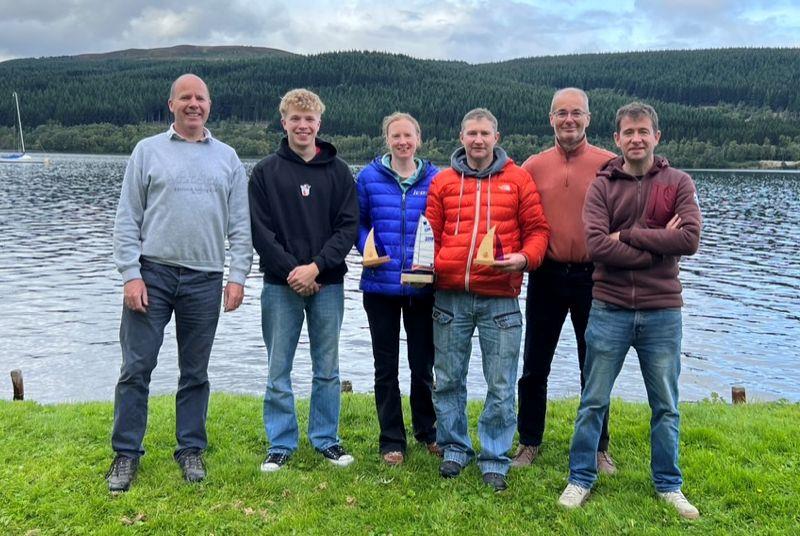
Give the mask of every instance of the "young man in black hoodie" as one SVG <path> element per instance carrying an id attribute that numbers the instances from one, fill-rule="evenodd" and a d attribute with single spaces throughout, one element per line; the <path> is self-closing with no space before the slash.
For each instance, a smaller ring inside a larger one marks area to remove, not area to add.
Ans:
<path id="1" fill-rule="evenodd" d="M 299 436 L 291 378 L 293 359 L 305 316 L 308 320 L 308 332 L 313 373 L 308 432 L 311 445 L 336 466 L 347 466 L 355 460 L 341 446 L 338 431 L 340 400 L 340 383 L 338 363 L 338 344 L 343 315 L 343 277 L 347 270 L 344 259 L 357 238 L 358 210 L 356 189 L 352 174 L 347 164 L 337 156 L 334 146 L 316 137 L 325 107 L 317 95 L 305 89 L 294 89 L 283 96 L 280 105 L 281 123 L 286 133 L 278 150 L 257 164 L 252 173 L 249 190 L 253 243 L 260 257 L 260 269 L 264 276 L 262 295 L 262 331 L 268 354 L 268 373 L 263 414 L 269 450 L 260 470 L 271 473 L 282 468 L 297 448 Z"/>

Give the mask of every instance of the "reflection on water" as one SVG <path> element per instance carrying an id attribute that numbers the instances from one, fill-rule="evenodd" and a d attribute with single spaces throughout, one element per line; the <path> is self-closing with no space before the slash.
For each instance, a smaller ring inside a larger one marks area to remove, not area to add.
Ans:
<path id="1" fill-rule="evenodd" d="M 126 157 L 53 156 L 50 167 L 0 165 L 0 296 L 4 305 L 0 325 L 0 376 L 7 378 L 11 368 L 23 369 L 27 398 L 43 402 L 112 399 L 120 362 L 118 332 L 121 303 L 121 281 L 111 259 L 113 219 Z M 800 398 L 800 263 L 797 252 L 800 239 L 800 175 L 735 172 L 695 172 L 705 225 L 699 254 L 682 261 L 682 279 L 685 290 L 682 399 L 701 399 L 716 391 L 726 397 L 732 384 L 745 384 L 750 399 Z M 209 369 L 214 390 L 261 394 L 266 377 L 266 354 L 260 334 L 259 274 L 249 277 L 245 302 L 237 312 L 222 315 Z M 345 295 L 345 318 L 340 348 L 342 378 L 350 379 L 358 392 L 372 389 L 372 360 L 369 334 L 358 288 L 359 258 L 351 253 Z M 578 394 L 578 368 L 571 325 L 566 322 L 550 379 L 551 398 Z M 174 326 L 169 326 L 151 389 L 155 394 L 175 391 L 177 378 Z M 634 353 L 630 355 L 615 388 L 615 395 L 631 399 L 646 398 Z M 304 331 L 298 349 L 293 380 L 299 393 L 307 396 L 310 389 L 308 339 Z M 471 398 L 485 394 L 476 343 L 468 383 Z M 0 382 L 0 399 L 11 399 L 11 381 Z M 407 393 L 408 373 L 404 366 L 401 384 Z"/>

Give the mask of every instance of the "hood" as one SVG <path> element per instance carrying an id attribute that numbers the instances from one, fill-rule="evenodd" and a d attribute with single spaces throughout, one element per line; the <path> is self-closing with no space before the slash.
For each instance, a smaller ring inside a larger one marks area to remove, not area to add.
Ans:
<path id="1" fill-rule="evenodd" d="M 457 172 L 462 174 L 466 177 L 474 177 L 480 179 L 487 177 L 490 175 L 499 173 L 510 160 L 502 147 L 495 146 L 493 150 L 493 160 L 488 168 L 478 171 L 473 169 L 467 164 L 466 149 L 462 146 L 455 150 L 451 156 L 451 167 Z"/>
<path id="2" fill-rule="evenodd" d="M 624 163 L 624 157 L 620 156 L 610 160 L 605 166 L 598 171 L 598 176 L 606 177 L 610 180 L 622 179 L 631 180 L 635 180 L 635 177 L 624 171 L 623 167 Z M 655 155 L 653 165 L 644 176 L 650 176 L 662 169 L 670 167 L 668 160 L 664 157 Z"/>
<path id="3" fill-rule="evenodd" d="M 311 160 L 307 162 L 305 161 L 289 147 L 288 141 L 288 137 L 283 137 L 276 152 L 279 156 L 288 160 L 307 165 L 325 165 L 330 163 L 336 158 L 337 152 L 336 148 L 330 143 L 315 137 L 315 144 L 317 148 L 317 155 Z"/>

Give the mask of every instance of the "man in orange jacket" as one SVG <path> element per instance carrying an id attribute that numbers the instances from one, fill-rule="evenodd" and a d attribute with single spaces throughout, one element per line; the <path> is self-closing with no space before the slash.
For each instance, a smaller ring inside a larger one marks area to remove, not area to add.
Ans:
<path id="1" fill-rule="evenodd" d="M 511 447 L 515 430 L 514 392 L 522 330 L 522 319 L 518 302 L 523 272 L 540 266 L 546 252 L 549 230 L 535 185 L 529 174 L 515 164 L 498 145 L 497 119 L 487 109 L 477 108 L 467 113 L 462 121 L 460 139 L 463 146 L 453 153 L 450 167 L 439 173 L 430 187 L 426 214 L 434 234 L 436 287 L 434 311 L 435 377 L 434 403 L 438 422 L 437 441 L 445 453 L 439 472 L 443 478 L 457 477 L 474 455 L 467 428 L 466 405 L 466 382 L 474 330 L 478 328 L 483 370 L 487 386 L 485 406 L 477 425 L 482 449 L 477 461 L 485 482 L 499 492 L 507 487 L 505 476 L 511 461 L 507 454 Z M 479 265 L 475 261 L 480 243 L 492 228 L 495 235 L 496 259 L 493 265 Z"/>
<path id="2" fill-rule="evenodd" d="M 530 465 L 539 453 L 545 427 L 548 376 L 564 322 L 569 311 L 576 339 L 581 389 L 584 385 L 584 369 L 586 346 L 584 335 L 591 305 L 593 265 L 588 254 L 582 218 L 582 211 L 586 193 L 597 174 L 599 168 L 616 155 L 611 152 L 588 143 L 586 133 L 591 118 L 587 94 L 580 89 L 570 87 L 555 91 L 548 116 L 555 135 L 554 146 L 528 158 L 522 167 L 532 175 L 542 199 L 542 204 L 551 232 L 546 257 L 541 267 L 529 274 L 526 305 L 526 326 L 522 375 L 518 384 L 519 411 L 518 416 L 519 445 L 511 465 L 517 467 Z M 609 453 L 608 414 L 605 414 L 597 455 L 598 471 L 612 475 L 616 469 Z"/>

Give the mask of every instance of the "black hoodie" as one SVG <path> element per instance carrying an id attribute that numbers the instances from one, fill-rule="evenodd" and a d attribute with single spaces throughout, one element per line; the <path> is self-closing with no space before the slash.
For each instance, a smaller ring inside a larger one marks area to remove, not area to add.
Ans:
<path id="1" fill-rule="evenodd" d="M 344 259 L 351 249 L 358 235 L 358 205 L 354 179 L 348 165 L 336 155 L 336 149 L 330 143 L 316 139 L 317 155 L 307 163 L 289 148 L 287 139 L 283 138 L 279 149 L 262 160 L 253 169 L 249 186 L 249 197 L 253 243 L 260 257 L 260 271 L 264 273 L 264 281 L 273 284 L 287 284 L 288 273 L 297 266 L 315 262 L 321 272 L 315 280 L 320 284 L 341 284 L 347 269 Z"/>

